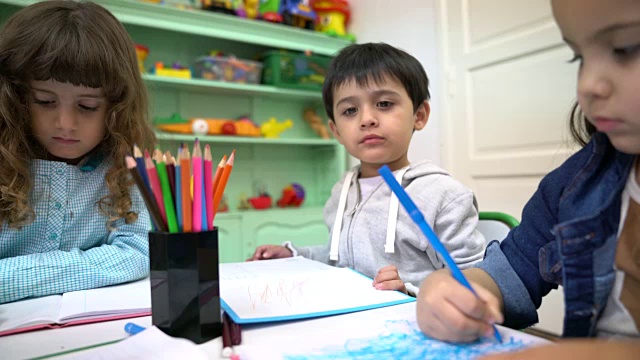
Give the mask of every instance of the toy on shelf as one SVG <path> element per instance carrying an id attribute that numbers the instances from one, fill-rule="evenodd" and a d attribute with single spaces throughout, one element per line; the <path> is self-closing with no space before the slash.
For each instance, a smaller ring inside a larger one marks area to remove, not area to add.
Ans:
<path id="1" fill-rule="evenodd" d="M 304 200 L 305 196 L 305 192 L 303 187 L 299 184 L 295 183 L 291 183 L 283 189 L 281 198 L 277 202 L 277 206 L 282 208 L 291 206 L 296 207 L 300 207 Z"/>
<path id="2" fill-rule="evenodd" d="M 196 59 L 195 68 L 195 76 L 203 79 L 239 83 L 259 84 L 263 66 L 261 62 L 238 59 L 233 56 L 215 56 L 206 56 Z"/>
<path id="3" fill-rule="evenodd" d="M 227 212 L 229 209 L 229 207 L 227 199 L 225 195 L 223 195 L 216 211 L 216 213 L 223 212 Z"/>
<path id="4" fill-rule="evenodd" d="M 291 119 L 288 119 L 282 122 L 279 122 L 273 117 L 268 121 L 264 123 L 260 126 L 261 132 L 265 138 L 279 138 L 280 134 L 284 131 L 292 127 L 293 123 Z"/>
<path id="5" fill-rule="evenodd" d="M 318 31 L 333 37 L 340 37 L 355 42 L 355 35 L 346 32 L 346 28 L 348 25 L 350 18 L 350 11 L 348 2 L 345 0 L 311 0 L 311 6 L 317 14 L 316 29 Z"/>
<path id="6" fill-rule="evenodd" d="M 162 131 L 174 133 L 189 134 L 193 134 L 201 136 L 206 135 L 231 135 L 257 137 L 261 136 L 261 129 L 252 121 L 245 117 L 240 118 L 236 120 L 226 119 L 210 119 L 200 118 L 182 119 L 179 114 L 174 114 L 168 118 L 155 118 L 154 122 L 157 128 Z"/>
<path id="7" fill-rule="evenodd" d="M 266 21 L 276 23 L 282 23 L 282 17 L 280 13 L 280 0 L 260 0 L 260 4 L 258 9 L 260 18 Z"/>
<path id="8" fill-rule="evenodd" d="M 266 209 L 271 208 L 272 204 L 272 200 L 271 196 L 267 193 L 263 186 L 262 190 L 258 191 L 259 195 L 256 197 L 249 198 L 248 200 L 252 207 L 257 210 L 262 210 Z"/>
<path id="9" fill-rule="evenodd" d="M 255 19 L 258 17 L 259 13 L 259 9 L 258 9 L 260 2 L 260 0 L 244 0 L 243 4 L 244 8 L 245 16 L 250 19 Z"/>
<path id="10" fill-rule="evenodd" d="M 285 24 L 305 29 L 313 30 L 315 26 L 316 15 L 312 8 L 304 4 L 303 0 L 281 0 L 280 6 L 283 22 Z"/>
<path id="11" fill-rule="evenodd" d="M 166 68 L 163 62 L 156 62 L 154 66 L 151 69 L 150 73 L 160 76 L 172 77 L 186 79 L 191 79 L 192 77 L 191 70 L 188 68 L 181 65 L 177 62 L 173 64 L 171 68 Z"/>
<path id="12" fill-rule="evenodd" d="M 235 15 L 235 11 L 232 0 L 201 0 L 202 9 L 231 15 Z"/>
<path id="13" fill-rule="evenodd" d="M 314 11 L 302 0 L 261 0 L 259 8 L 260 17 L 266 21 L 278 23 L 282 23 L 293 26 L 306 29 L 313 30 L 315 25 L 316 15 Z"/>
<path id="14" fill-rule="evenodd" d="M 242 193 L 239 197 L 239 203 L 237 207 L 238 210 L 248 210 L 251 208 L 251 204 L 250 204 L 246 195 L 247 194 Z"/>
<path id="15" fill-rule="evenodd" d="M 262 78 L 263 84 L 272 85 L 278 87 L 283 87 L 299 89 L 321 90 L 324 83 L 326 72 L 332 59 L 331 57 L 318 55 L 307 53 L 282 50 L 270 50 L 263 53 L 263 61 L 264 69 Z"/>
<path id="16" fill-rule="evenodd" d="M 146 59 L 149 53 L 149 48 L 145 46 L 140 44 L 136 44 L 135 47 L 138 63 L 141 74 L 146 72 L 144 65 L 144 62 Z"/>
<path id="17" fill-rule="evenodd" d="M 321 117 L 316 113 L 315 109 L 309 108 L 304 110 L 303 115 L 304 120 L 308 123 L 314 132 L 319 136 L 324 139 L 330 139 L 330 134 L 327 127 Z"/>

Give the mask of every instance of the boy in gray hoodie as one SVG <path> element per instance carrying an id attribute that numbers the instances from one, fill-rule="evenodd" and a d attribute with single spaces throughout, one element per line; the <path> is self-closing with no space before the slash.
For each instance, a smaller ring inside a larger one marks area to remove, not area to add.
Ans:
<path id="1" fill-rule="evenodd" d="M 415 295 L 422 280 L 433 271 L 445 266 L 428 241 L 398 202 L 377 172 L 382 165 L 388 165 L 398 180 L 413 199 L 460 268 L 467 268 L 482 260 L 486 240 L 476 229 L 478 218 L 477 204 L 473 193 L 443 170 L 428 161 L 410 163 L 407 154 L 413 131 L 424 129 L 430 114 L 428 79 L 423 67 L 413 56 L 384 43 L 352 44 L 343 49 L 332 62 L 327 72 L 323 90 L 323 99 L 332 133 L 351 155 L 360 160 L 360 164 L 347 173 L 333 188 L 331 197 L 325 205 L 324 216 L 330 235 L 330 243 L 321 246 L 296 247 L 290 243 L 259 246 L 250 260 L 265 260 L 299 255 L 340 267 L 348 267 L 374 279 L 373 286 L 382 290 L 396 290 Z"/>

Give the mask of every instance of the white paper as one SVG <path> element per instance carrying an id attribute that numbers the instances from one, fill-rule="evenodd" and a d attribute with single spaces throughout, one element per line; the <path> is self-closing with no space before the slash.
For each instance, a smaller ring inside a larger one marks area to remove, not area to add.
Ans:
<path id="1" fill-rule="evenodd" d="M 65 293 L 62 297 L 62 302 L 59 315 L 59 322 L 65 322 L 78 319 L 88 319 L 93 317 L 110 316 L 147 312 L 151 312 L 150 286 L 149 278 L 130 283 L 94 289 Z"/>
<path id="2" fill-rule="evenodd" d="M 85 360 L 116 360 L 121 359 L 125 360 L 148 359 L 160 360 L 167 359 L 177 359 L 206 360 L 208 357 L 205 352 L 194 343 L 185 339 L 170 337 L 154 326 L 115 344 L 102 347 L 72 357 L 72 359 Z"/>
<path id="3" fill-rule="evenodd" d="M 62 297 L 58 295 L 49 296 L 19 301 L 0 305 L 0 332 L 18 328 L 30 326 L 34 325 L 47 324 L 56 322 Z"/>
<path id="4" fill-rule="evenodd" d="M 499 344 L 493 339 L 486 339 L 472 345 L 452 344 L 426 338 L 417 327 L 415 303 L 408 303 L 399 305 L 366 311 L 310 320 L 275 324 L 250 330 L 243 335 L 243 343 L 235 348 L 242 360 L 258 359 L 263 360 L 289 359 L 304 360 L 335 359 L 401 359 L 406 360 L 421 359 L 475 359 L 484 354 L 517 350 L 550 342 L 515 330 L 498 327 L 504 342 Z M 278 336 L 273 334 L 286 334 L 286 336 Z"/>
<path id="5" fill-rule="evenodd" d="M 413 300 L 402 293 L 395 291 L 383 291 L 373 288 L 372 280 L 346 268 L 337 268 L 303 258 L 286 259 L 220 265 L 221 279 L 221 297 L 239 319 L 233 319 L 241 323 L 283 320 L 287 319 L 327 315 L 336 313 L 366 309 L 385 304 Z"/>

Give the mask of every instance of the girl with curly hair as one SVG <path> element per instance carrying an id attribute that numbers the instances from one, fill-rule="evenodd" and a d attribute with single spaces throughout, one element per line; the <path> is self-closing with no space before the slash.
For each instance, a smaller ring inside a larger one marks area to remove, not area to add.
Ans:
<path id="1" fill-rule="evenodd" d="M 139 73 L 133 40 L 113 15 L 100 6 L 89 2 L 47 1 L 26 7 L 9 18 L 0 31 L 0 303 L 121 283 L 145 277 L 148 273 L 148 243 L 149 217 L 140 194 L 134 186 L 123 160 L 135 144 L 153 148 L 155 139 L 147 118 L 147 92 Z"/>

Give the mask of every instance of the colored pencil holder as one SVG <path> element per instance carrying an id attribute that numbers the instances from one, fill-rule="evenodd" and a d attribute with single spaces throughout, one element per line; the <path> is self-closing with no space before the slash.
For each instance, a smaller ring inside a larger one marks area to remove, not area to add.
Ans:
<path id="1" fill-rule="evenodd" d="M 189 339 L 199 344 L 222 335 L 222 326 L 220 306 L 218 238 L 218 230 L 216 226 L 212 231 L 184 233 L 150 232 L 149 238 L 152 323 L 168 335 Z"/>

